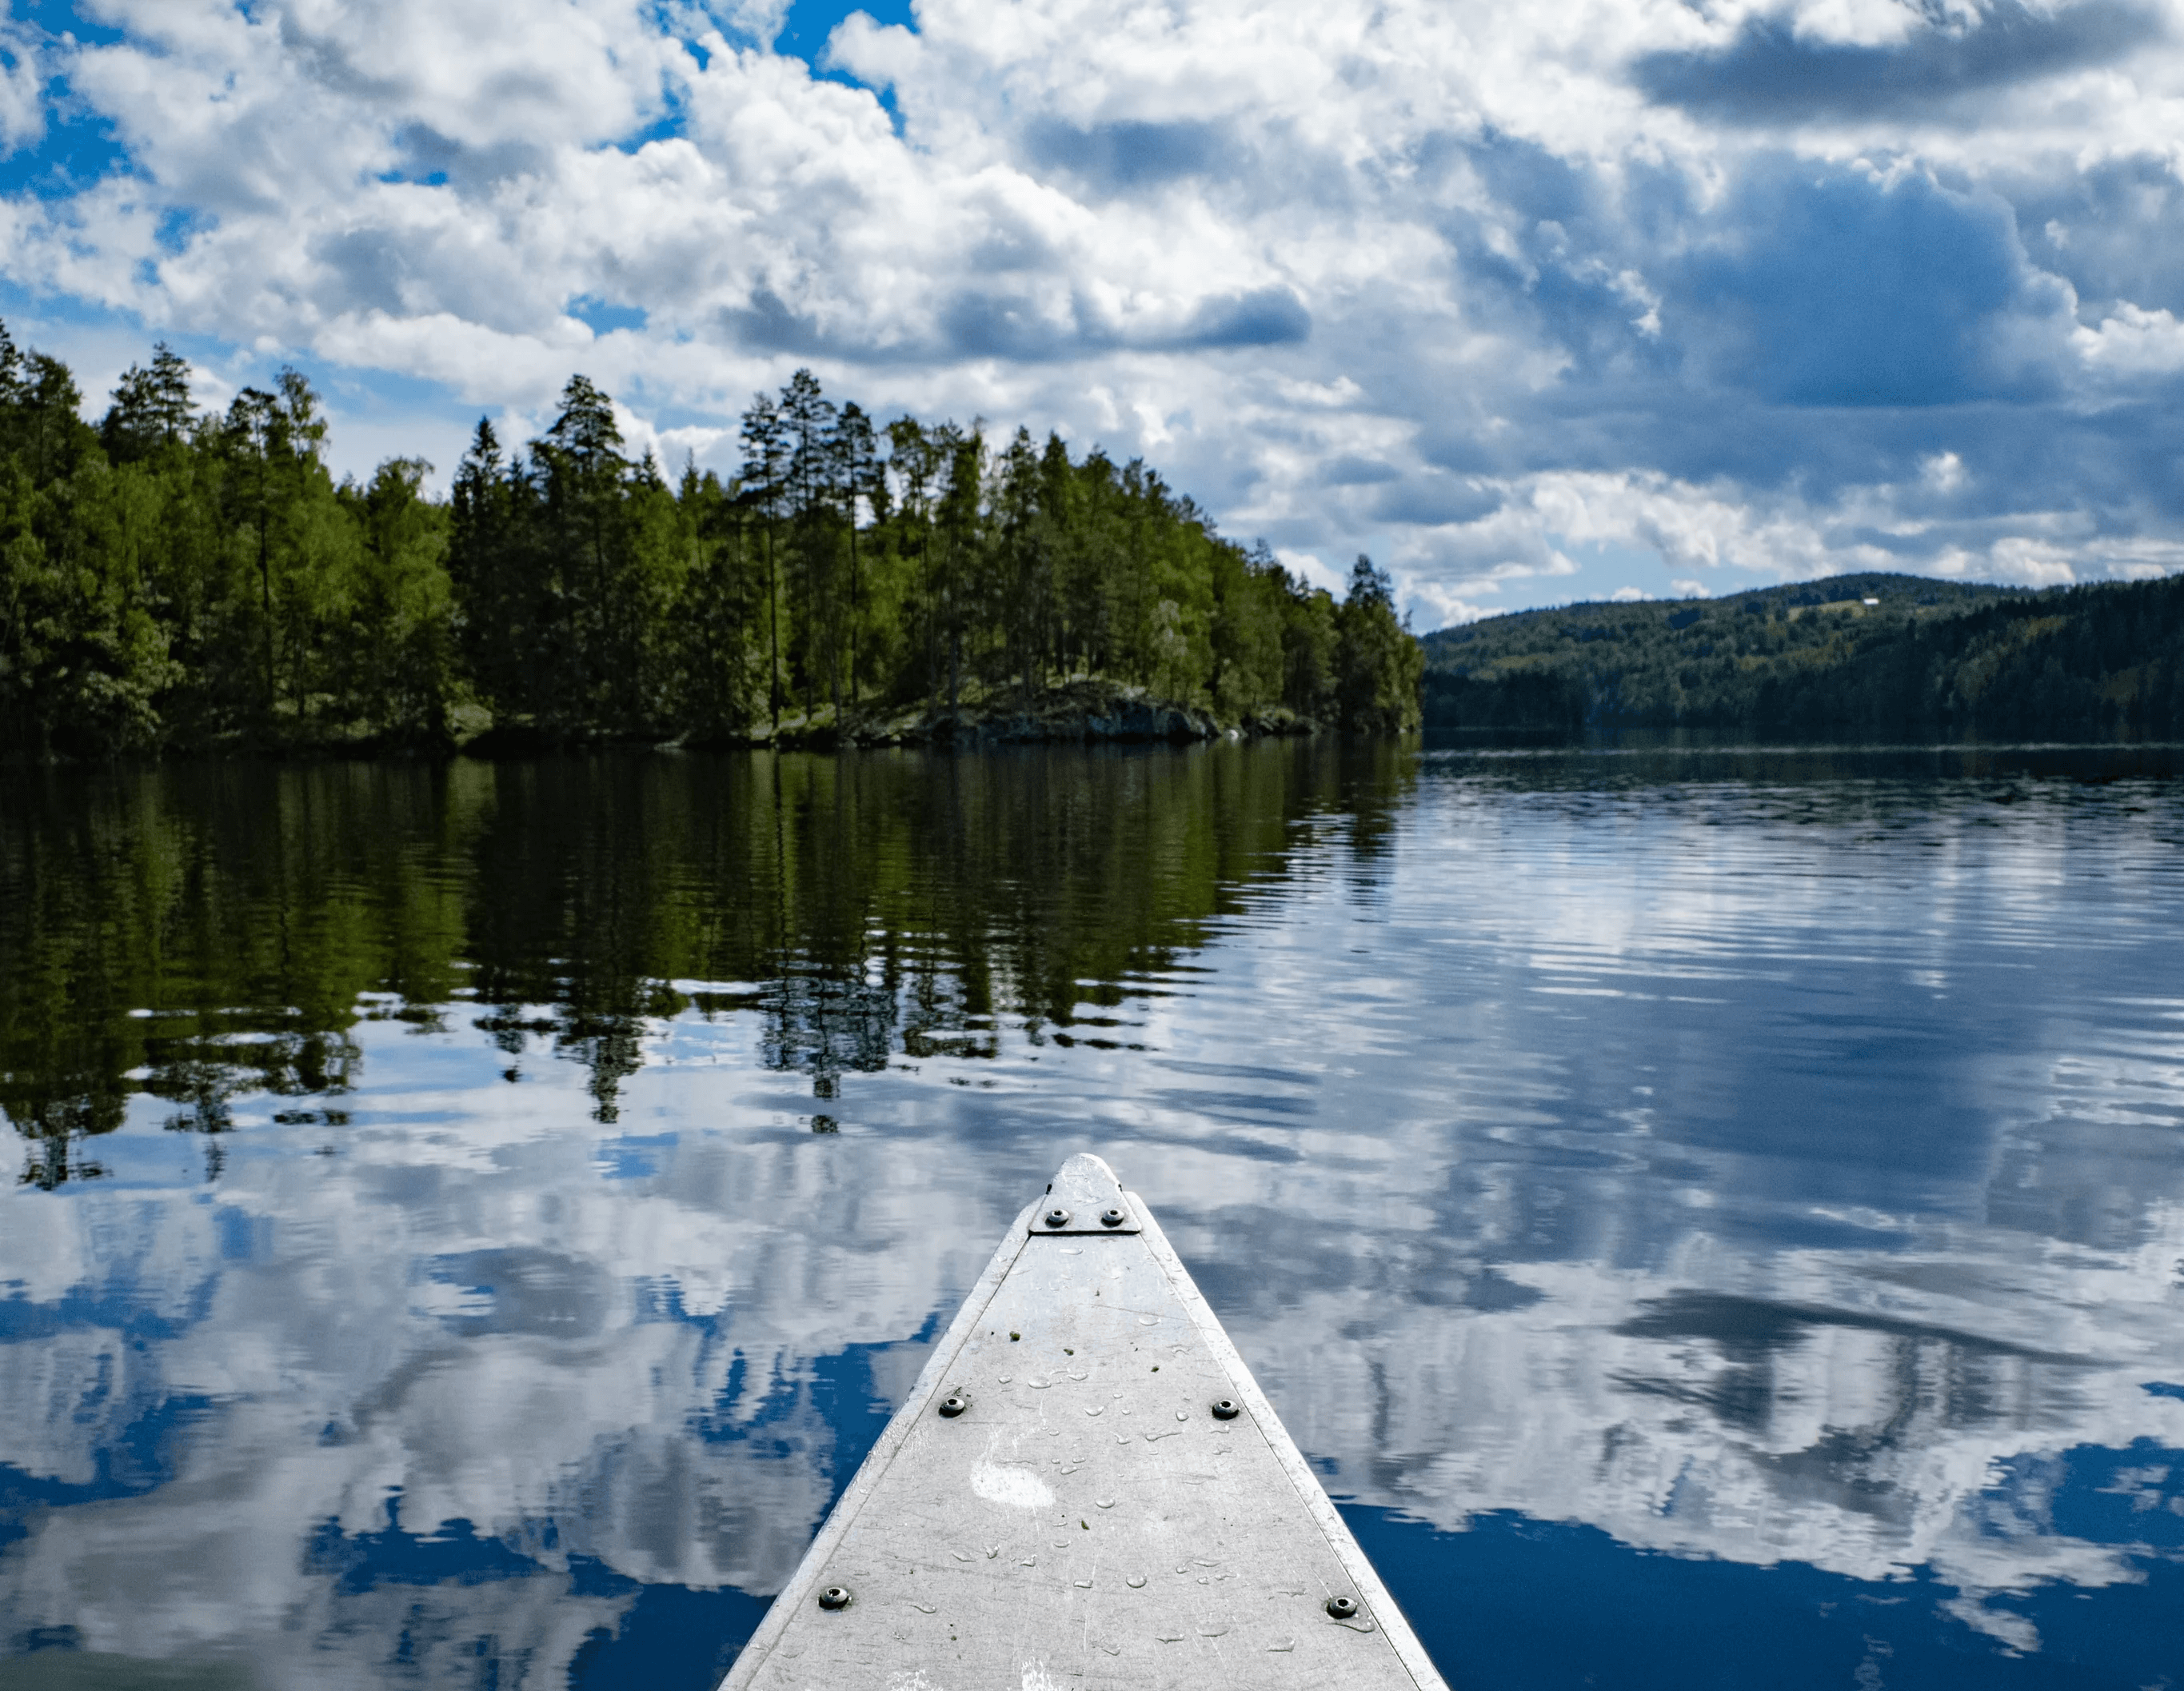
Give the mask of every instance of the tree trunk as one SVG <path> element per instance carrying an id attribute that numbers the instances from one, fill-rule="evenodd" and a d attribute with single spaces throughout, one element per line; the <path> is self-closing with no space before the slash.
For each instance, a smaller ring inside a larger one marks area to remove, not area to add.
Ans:
<path id="1" fill-rule="evenodd" d="M 853 494 L 850 513 L 849 533 L 850 563 L 850 611 L 849 626 L 850 708 L 854 715 L 858 706 L 857 654 L 857 633 L 860 611 L 860 575 L 857 542 L 856 508 Z"/>
<path id="2" fill-rule="evenodd" d="M 782 704 L 778 619 L 778 594 L 772 527 L 769 522 L 764 533 L 768 589 L 771 650 L 770 717 L 772 737 L 777 739 L 780 709 Z"/>

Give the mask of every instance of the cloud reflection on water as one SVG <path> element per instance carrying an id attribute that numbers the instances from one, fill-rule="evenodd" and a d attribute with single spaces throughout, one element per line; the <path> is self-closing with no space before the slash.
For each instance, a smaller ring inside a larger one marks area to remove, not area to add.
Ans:
<path id="1" fill-rule="evenodd" d="M 1295 1433 L 1339 1493 L 1456 1531 L 1500 1512 L 1599 1528 L 1635 1549 L 1942 1585 L 1968 1648 L 2042 1649 L 2014 1594 L 2055 1580 L 2098 1594 L 2184 1544 L 2184 1398 L 2147 1391 L 2184 1356 L 2184 1011 L 2168 968 L 2183 923 L 2175 789 L 2150 780 L 2099 787 L 1857 761 L 1441 760 L 1340 773 L 1252 751 L 1132 762 L 1107 798 L 1127 844 L 1071 857 L 1046 888 L 969 890 L 970 847 L 928 833 L 786 921 L 773 958 L 666 957 L 657 930 L 688 877 L 660 834 L 632 829 L 601 862 L 579 812 L 504 878 L 538 903 L 521 933 L 487 873 L 510 848 L 491 804 L 430 852 L 426 883 L 465 907 L 443 952 L 402 966 L 482 995 L 339 1024 L 348 1091 L 221 1096 L 225 1133 L 173 1133 L 173 1100 L 126 1093 L 119 1130 L 75 1145 L 104 1175 L 14 1192 L 0 1235 L 9 1499 L 0 1499 L 0 1616 L 130 1658 L 246 1657 L 260 1684 L 363 1685 L 476 1671 L 548 1683 L 635 1635 L 648 1603 L 663 1634 L 733 1645 L 783 1578 L 1016 1208 L 1068 1149 L 1099 1148 L 1154 1205 Z M 638 896 L 604 925 L 552 922 L 573 862 Z M 949 896 L 986 914 L 988 950 L 904 922 Z M 1104 924 L 1072 912 L 1147 879 L 1170 891 Z M 817 862 L 791 851 L 745 867 L 760 893 Z M 672 813 L 705 822 L 701 771 L 668 777 Z M 414 885 L 365 907 L 383 926 L 420 904 Z M 1268 846 L 1207 855 L 1220 829 Z"/>

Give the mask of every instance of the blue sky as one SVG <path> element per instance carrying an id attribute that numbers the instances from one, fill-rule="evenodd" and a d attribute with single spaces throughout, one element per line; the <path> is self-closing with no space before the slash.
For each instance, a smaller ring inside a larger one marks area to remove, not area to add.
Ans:
<path id="1" fill-rule="evenodd" d="M 1027 426 L 1152 461 L 1234 534 L 1332 583 L 1361 550 L 1390 566 L 1418 627 L 1572 598 L 1707 594 L 1871 567 L 2035 583 L 2142 577 L 2184 567 L 2184 265 L 2179 265 L 2182 0 L 1549 0 L 1524 8 L 1424 0 L 896 0 L 863 8 L 767 0 L 17 0 L 0 34 L 0 318 L 75 366 L 92 405 L 157 337 L 191 356 L 208 403 L 291 360 L 328 394 L 340 468 L 419 452 L 448 470 L 479 414 L 535 430 L 575 370 L 615 393 L 634 438 L 733 469 L 736 413 L 802 364 L 871 410 Z"/>

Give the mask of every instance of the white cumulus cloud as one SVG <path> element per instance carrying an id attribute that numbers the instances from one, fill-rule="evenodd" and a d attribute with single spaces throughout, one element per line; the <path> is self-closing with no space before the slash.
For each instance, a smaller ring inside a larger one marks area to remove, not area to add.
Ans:
<path id="1" fill-rule="evenodd" d="M 2109 448 L 2100 410 L 2118 394 L 2164 417 L 2184 395 L 2175 103 L 2184 93 L 2173 5 L 1810 0 L 1792 6 L 1558 0 L 1532 8 L 1187 0 L 1155 9 L 1100 0 L 922 0 L 912 30 L 849 15 L 814 68 L 772 49 L 783 8 L 602 0 L 77 0 L 78 33 L 11 23 L 0 38 L 0 139 L 18 148 L 102 124 L 125 158 L 61 193 L 32 181 L 0 201 L 0 285 L 52 304 L 58 351 L 99 311 L 226 357 L 436 383 L 413 410 L 443 436 L 465 410 L 539 414 L 574 369 L 622 398 L 641 433 L 731 465 L 735 412 L 801 364 L 868 408 L 1020 423 L 1155 460 L 1233 533 L 1320 559 L 1373 550 L 1422 617 L 1702 579 L 1717 593 L 1757 581 L 1869 566 L 2076 578 L 2161 567 L 2183 535 L 2161 493 Z M 1611 545 L 1620 576 L 1582 550 Z"/>

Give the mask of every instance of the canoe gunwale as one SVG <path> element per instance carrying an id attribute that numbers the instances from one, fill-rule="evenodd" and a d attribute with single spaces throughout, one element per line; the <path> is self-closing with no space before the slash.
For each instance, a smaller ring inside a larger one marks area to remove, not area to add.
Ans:
<path id="1" fill-rule="evenodd" d="M 1228 1372 L 1236 1396 L 1261 1431 L 1311 1516 L 1355 1585 L 1364 1611 L 1376 1621 L 1420 1691 L 1446 1691 L 1446 1683 L 1416 1638 L 1412 1630 L 1266 1398 L 1243 1359 L 1149 1210 L 1134 1192 L 1129 1196 L 1141 1219 L 1144 1238 L 1169 1276 L 1204 1341 Z"/>
<path id="2" fill-rule="evenodd" d="M 1044 1197 L 1024 1208 L 942 1337 L 898 1412 L 892 1417 L 827 1518 L 794 1575 L 774 1599 L 760 1626 L 731 1666 L 718 1691 L 738 1691 L 754 1677 L 817 1583 L 830 1559 L 911 1432 L 922 1407 L 940 1389 L 964 1342 L 982 1317 L 1016 1261 L 1034 1236 L 1031 1225 L 1045 1201 Z"/>

